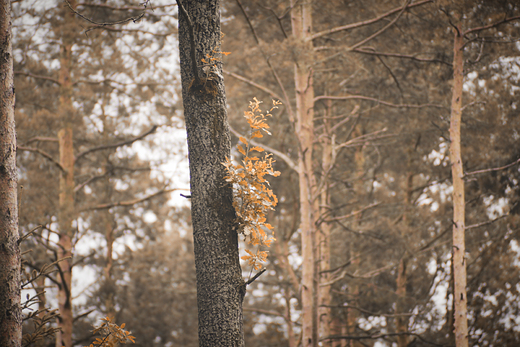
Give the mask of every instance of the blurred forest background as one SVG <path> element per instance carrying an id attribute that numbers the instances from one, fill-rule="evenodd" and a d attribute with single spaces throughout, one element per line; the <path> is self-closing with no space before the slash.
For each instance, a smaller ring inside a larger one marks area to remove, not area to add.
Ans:
<path id="1" fill-rule="evenodd" d="M 453 78 L 453 19 L 450 11 L 461 10 L 463 28 L 485 28 L 465 35 L 462 152 L 466 189 L 466 245 L 469 335 L 471 346 L 520 346 L 519 172 L 520 144 L 520 20 L 484 27 L 520 14 L 520 6 L 510 1 L 490 1 L 312 0 L 312 30 L 307 41 L 296 40 L 290 17 L 296 0 L 226 0 L 222 2 L 223 51 L 232 53 L 223 59 L 229 120 L 235 144 L 248 127 L 242 115 L 251 99 L 280 100 L 284 103 L 269 122 L 273 136 L 264 139 L 263 147 L 274 153 L 281 176 L 270 181 L 280 203 L 269 218 L 278 239 L 271 247 L 266 272 L 251 285 L 243 303 L 246 346 L 299 346 L 302 322 L 301 289 L 302 270 L 301 219 L 311 218 L 315 230 L 314 267 L 321 346 L 454 346 L 453 323 L 452 230 L 453 219 L 451 169 L 448 159 L 450 115 Z M 43 274 L 25 287 L 24 296 L 40 298 L 24 313 L 36 316 L 23 327 L 26 334 L 57 326 L 57 308 L 62 318 L 73 321 L 73 345 L 84 346 L 92 342 L 91 328 L 107 316 L 122 324 L 136 337 L 136 346 L 197 346 L 196 291 L 189 204 L 180 194 L 189 194 L 187 157 L 180 91 L 177 45 L 177 7 L 174 1 L 92 0 L 18 0 L 12 1 L 19 179 L 20 234 L 33 233 L 21 243 L 26 281 L 43 269 Z M 305 64 L 312 77 L 314 118 L 308 139 L 313 143 L 309 165 L 312 178 L 312 216 L 302 215 L 299 186 L 301 170 L 297 163 L 302 132 L 296 127 L 294 112 L 300 92 L 295 85 L 295 71 Z M 57 338 L 51 334 L 31 346 L 54 346 Z M 69 167 L 74 172 L 69 181 L 59 177 Z M 56 260 L 69 256 L 56 271 Z M 65 300 L 71 287 L 72 303 Z M 243 265 L 245 278 L 251 269 Z"/>

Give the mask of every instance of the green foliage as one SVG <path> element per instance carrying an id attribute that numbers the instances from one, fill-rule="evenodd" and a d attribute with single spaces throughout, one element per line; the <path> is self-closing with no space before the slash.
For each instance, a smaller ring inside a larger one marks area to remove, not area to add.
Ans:
<path id="1" fill-rule="evenodd" d="M 264 114 L 260 108 L 261 101 L 255 99 L 249 103 L 249 110 L 244 112 L 250 128 L 247 138 L 240 137 L 240 141 L 243 145 L 238 144 L 237 149 L 244 157 L 241 164 L 237 165 L 233 164 L 229 158 L 223 164 L 226 168 L 228 174 L 225 178 L 227 182 L 232 183 L 234 187 L 234 199 L 233 203 L 239 223 L 239 233 L 243 234 L 247 242 L 255 246 L 262 245 L 268 247 L 276 239 L 267 235 L 263 228 L 271 230 L 275 229 L 266 221 L 266 213 L 274 208 L 278 202 L 277 197 L 269 187 L 269 182 L 264 178 L 266 175 L 279 176 L 280 172 L 274 171 L 272 154 L 268 153 L 261 147 L 252 145 L 251 141 L 256 138 L 263 138 L 262 131 L 270 135 L 266 117 L 271 116 L 271 111 L 282 103 L 273 100 L 273 107 Z M 249 254 L 241 258 L 246 261 L 257 270 L 262 266 L 258 263 L 266 260 L 268 252 L 259 250 L 255 254 L 249 250 L 245 251 Z"/>

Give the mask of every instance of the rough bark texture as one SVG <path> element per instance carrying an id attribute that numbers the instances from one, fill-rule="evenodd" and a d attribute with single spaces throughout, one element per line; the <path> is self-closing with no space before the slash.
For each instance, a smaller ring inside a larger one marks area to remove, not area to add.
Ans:
<path id="1" fill-rule="evenodd" d="M 463 50 L 464 42 L 462 34 L 462 27 L 460 23 L 455 31 L 454 42 L 454 51 L 453 68 L 454 80 L 451 110 L 450 131 L 450 158 L 452 169 L 453 191 L 453 205 L 454 209 L 453 224 L 453 253 L 454 289 L 454 323 L 455 341 L 457 347 L 468 347 L 468 341 L 467 305 L 466 286 L 465 239 L 465 197 L 463 175 L 463 165 L 461 155 L 461 112 L 463 84 Z"/>
<path id="2" fill-rule="evenodd" d="M 17 185 L 16 154 L 16 140 L 14 115 L 15 93 L 13 78 L 13 66 L 11 34 L 11 0 L 0 0 L 0 346 L 13 347 L 21 345 L 22 331 L 22 319 L 20 305 L 20 252 L 18 242 L 19 237 L 18 230 Z"/>
<path id="3" fill-rule="evenodd" d="M 302 346 L 318 346 L 317 292 L 316 284 L 317 278 L 316 270 L 315 219 L 314 202 L 315 179 L 312 167 L 314 132 L 314 94 L 311 64 L 312 60 L 312 40 L 309 39 L 312 33 L 312 1 L 299 2 L 293 1 L 294 8 L 291 13 L 292 32 L 295 39 L 301 47 L 300 54 L 296 54 L 295 73 L 296 105 L 296 132 L 299 142 L 299 175 L 302 253 Z"/>
<path id="4" fill-rule="evenodd" d="M 189 30 L 187 19 L 181 14 L 179 18 L 179 43 L 183 101 L 188 140 L 195 261 L 196 269 L 199 331 L 199 346 L 244 346 L 242 305 L 245 289 L 239 261 L 237 228 L 235 214 L 232 204 L 232 187 L 224 183 L 225 169 L 222 164 L 230 154 L 230 135 L 227 121 L 226 102 L 223 80 L 216 74 L 212 74 L 209 79 L 198 66 L 202 84 L 196 85 L 191 63 Z M 220 0 L 201 1 L 195 0 L 187 1 L 181 1 L 193 23 L 197 64 L 202 65 L 200 59 L 215 51 L 220 51 L 221 32 L 220 25 Z M 222 65 L 218 62 L 215 67 L 221 77 Z"/>

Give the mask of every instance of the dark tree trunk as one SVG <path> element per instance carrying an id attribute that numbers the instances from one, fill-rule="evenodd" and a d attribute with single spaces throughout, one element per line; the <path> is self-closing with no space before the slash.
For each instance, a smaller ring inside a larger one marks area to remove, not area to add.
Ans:
<path id="1" fill-rule="evenodd" d="M 221 33 L 220 26 L 220 0 L 194 1 L 183 0 L 182 3 L 192 24 L 196 57 L 197 73 L 193 69 L 189 21 L 179 8 L 179 43 L 183 101 L 188 140 L 195 261 L 196 268 L 199 333 L 199 346 L 244 346 L 242 315 L 242 304 L 245 288 L 241 273 L 238 251 L 238 241 L 235 214 L 232 204 L 232 188 L 224 181 L 225 169 L 222 164 L 230 154 L 230 137 L 227 120 L 226 102 L 220 62 L 213 67 L 217 73 L 212 73 L 208 76 L 203 72 L 201 59 L 209 54 L 217 58 L 220 50 Z"/>
<path id="2" fill-rule="evenodd" d="M 13 78 L 13 65 L 11 35 L 11 0 L 0 0 L 0 346 L 13 347 L 21 345 L 22 331 L 21 327 L 22 321 L 20 305 L 20 252 L 18 242 L 17 175 L 16 164 L 16 140 L 14 114 L 15 93 Z"/>

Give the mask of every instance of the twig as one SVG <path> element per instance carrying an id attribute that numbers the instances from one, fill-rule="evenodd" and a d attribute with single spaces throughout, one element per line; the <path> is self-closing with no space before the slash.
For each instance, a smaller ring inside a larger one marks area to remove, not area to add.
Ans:
<path id="1" fill-rule="evenodd" d="M 245 282 L 244 286 L 248 286 L 249 285 L 253 282 L 267 270 L 268 269 L 264 268 L 261 270 L 250 279 L 246 282 Z"/>
<path id="2" fill-rule="evenodd" d="M 364 44 L 378 36 L 388 29 L 391 26 L 400 18 L 408 6 L 411 0 L 407 0 L 405 5 L 396 17 L 389 23 L 381 29 L 372 35 L 365 39 L 349 47 L 348 50 L 352 50 Z"/>
<path id="3" fill-rule="evenodd" d="M 50 81 L 56 84 L 61 85 L 60 81 L 51 77 L 39 75 L 34 74 L 20 71 L 14 71 L 14 74 L 17 75 L 21 75 L 31 77 L 36 79 L 40 79 Z"/>
<path id="4" fill-rule="evenodd" d="M 50 161 L 63 172 L 67 172 L 66 171 L 61 164 L 53 159 L 51 155 L 37 148 L 27 147 L 21 146 L 17 146 L 17 150 L 32 152 L 37 153 L 44 157 Z"/>
<path id="5" fill-rule="evenodd" d="M 433 104 L 411 105 L 413 104 L 395 104 L 378 99 L 370 97 L 359 95 L 335 96 L 322 95 L 324 96 L 319 96 L 314 98 L 314 102 L 321 100 L 358 100 L 356 99 L 363 100 L 372 101 L 377 103 L 383 105 L 395 108 L 423 108 L 428 107 L 443 108 L 447 109 L 447 107 L 441 105 Z"/>
<path id="6" fill-rule="evenodd" d="M 250 140 L 250 143 L 255 146 L 261 146 L 268 151 L 271 152 L 282 159 L 290 168 L 299 173 L 299 169 L 296 163 L 290 158 L 285 154 L 279 151 L 264 144 L 259 144 L 253 140 Z M 235 130 L 230 126 L 229 127 L 230 131 L 238 138 L 243 137 L 240 133 Z"/>
<path id="7" fill-rule="evenodd" d="M 108 209 L 113 207 L 117 207 L 122 206 L 120 207 L 130 206 L 149 200 L 157 196 L 177 190 L 179 189 L 175 188 L 174 189 L 162 190 L 155 193 L 147 196 L 143 198 L 117 202 L 111 203 L 102 204 L 95 206 L 86 208 L 82 210 L 81 211 L 81 212 L 94 210 L 99 210 Z"/>
<path id="8" fill-rule="evenodd" d="M 365 21 L 355 23 L 337 27 L 316 33 L 309 38 L 313 40 L 321 37 L 326 35 L 341 31 L 357 28 L 371 24 L 379 21 L 397 12 L 402 11 L 407 8 L 411 8 L 413 7 L 420 6 L 427 3 L 433 2 L 433 0 L 427 0 L 411 4 L 407 3 L 406 6 L 394 9 L 378 17 Z"/>
<path id="9" fill-rule="evenodd" d="M 145 137 L 150 134 L 154 133 L 158 127 L 159 126 L 155 125 L 153 127 L 144 133 L 135 137 L 131 139 L 116 143 L 112 144 L 104 145 L 92 148 L 80 153 L 76 156 L 75 161 L 76 162 L 82 157 L 92 152 L 102 150 L 119 147 L 131 144 Z"/>
<path id="10" fill-rule="evenodd" d="M 44 227 L 42 226 L 44 225 L 38 225 L 38 226 L 34 228 L 28 232 L 18 239 L 18 244 L 19 244 L 29 237 L 32 234 L 37 230 Z"/>
<path id="11" fill-rule="evenodd" d="M 479 174 L 489 172 L 491 172 L 503 170 L 518 164 L 520 163 L 520 158 L 514 162 L 501 167 L 487 169 L 479 170 L 471 172 L 464 174 L 463 178 L 464 177 L 468 177 L 467 176 Z"/>
<path id="12" fill-rule="evenodd" d="M 81 18 L 93 24 L 97 27 L 103 27 L 127 23 L 131 21 L 135 23 L 144 17 L 145 13 L 145 12 L 141 13 L 138 17 L 131 17 L 123 20 L 112 22 L 97 22 L 91 19 L 86 17 L 74 9 L 71 5 L 68 0 L 64 0 L 67 5 L 71 11 L 72 12 Z M 144 5 L 143 5 L 145 10 L 148 4 L 148 1 L 145 1 Z M 91 30 L 95 28 L 91 28 L 86 31 L 87 32 Z"/>
<path id="13" fill-rule="evenodd" d="M 468 34 L 484 30 L 489 29 L 504 23 L 511 21 L 520 19 L 520 16 L 516 16 L 514 17 L 506 18 L 500 21 L 484 26 L 471 29 L 468 30 L 464 32 L 464 36 L 466 36 Z"/>
<path id="14" fill-rule="evenodd" d="M 273 97 L 277 99 L 282 100 L 284 104 L 287 104 L 287 101 L 276 93 L 270 89 L 255 82 L 242 76 L 232 72 L 223 69 L 223 73 L 227 75 L 231 76 L 237 79 L 253 86 L 269 94 Z"/>

